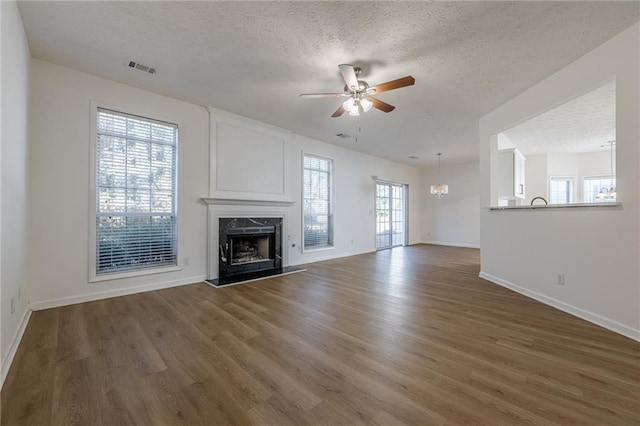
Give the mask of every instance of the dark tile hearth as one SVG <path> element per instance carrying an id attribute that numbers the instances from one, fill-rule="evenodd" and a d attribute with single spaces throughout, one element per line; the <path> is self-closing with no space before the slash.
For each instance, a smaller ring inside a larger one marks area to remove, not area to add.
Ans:
<path id="1" fill-rule="evenodd" d="M 263 270 L 259 271 L 251 272 L 224 277 L 218 279 L 206 280 L 206 282 L 216 287 L 223 287 L 229 285 L 258 280 L 276 276 L 307 271 L 303 268 L 294 266 L 289 266 L 276 269 Z"/>

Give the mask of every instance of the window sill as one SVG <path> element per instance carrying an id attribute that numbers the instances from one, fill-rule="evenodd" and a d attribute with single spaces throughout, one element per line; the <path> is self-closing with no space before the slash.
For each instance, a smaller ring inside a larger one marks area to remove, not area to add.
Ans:
<path id="1" fill-rule="evenodd" d="M 127 272 L 121 272 L 107 273 L 99 275 L 92 274 L 89 279 L 90 283 L 98 282 L 121 279 L 136 277 L 141 276 L 165 273 L 178 271 L 182 271 L 182 267 L 178 266 L 172 266 L 166 267 L 138 270 Z"/>
<path id="2" fill-rule="evenodd" d="M 305 254 L 310 253 L 328 251 L 333 250 L 336 248 L 333 246 L 324 246 L 320 247 L 314 248 L 309 248 L 307 249 L 303 248 L 302 253 Z"/>
<path id="3" fill-rule="evenodd" d="M 604 203 L 582 203 L 560 204 L 539 205 L 505 206 L 492 206 L 488 208 L 490 211 L 509 210 L 521 210 L 544 209 L 574 208 L 592 208 L 613 207 L 617 208 L 622 206 L 622 202 L 606 202 Z"/>

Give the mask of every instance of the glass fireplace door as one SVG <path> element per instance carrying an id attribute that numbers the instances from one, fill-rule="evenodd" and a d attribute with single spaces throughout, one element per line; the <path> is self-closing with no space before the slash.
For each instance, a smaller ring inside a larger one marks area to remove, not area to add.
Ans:
<path id="1" fill-rule="evenodd" d="M 376 198 L 375 202 L 376 212 L 376 249 L 382 249 L 405 245 L 406 241 L 406 185 L 389 183 L 376 182 Z"/>

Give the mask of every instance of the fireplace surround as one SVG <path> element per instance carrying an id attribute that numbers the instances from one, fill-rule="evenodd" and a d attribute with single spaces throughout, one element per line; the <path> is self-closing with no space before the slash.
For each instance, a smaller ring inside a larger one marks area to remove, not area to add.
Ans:
<path id="1" fill-rule="evenodd" d="M 202 201 L 208 205 L 208 270 L 206 282 L 216 287 L 221 287 L 265 278 L 273 276 L 301 272 L 306 269 L 288 265 L 288 249 L 292 246 L 287 228 L 289 210 L 294 205 L 293 201 L 220 198 L 203 198 Z"/>
<path id="2" fill-rule="evenodd" d="M 218 255 L 218 263 L 219 279 L 223 280 L 229 277 L 255 272 L 282 269 L 282 218 L 273 218 L 265 217 L 247 218 L 237 217 L 235 218 L 219 218 Z"/>

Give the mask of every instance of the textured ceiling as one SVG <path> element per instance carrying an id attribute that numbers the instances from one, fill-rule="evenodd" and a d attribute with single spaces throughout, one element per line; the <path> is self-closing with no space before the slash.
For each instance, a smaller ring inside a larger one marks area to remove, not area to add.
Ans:
<path id="1" fill-rule="evenodd" d="M 530 155 L 546 153 L 580 153 L 609 150 L 608 141 L 615 140 L 615 113 L 616 85 L 613 81 L 605 85 L 516 126 L 499 135 L 500 148 L 510 148 L 515 147 L 525 155 Z"/>
<path id="2" fill-rule="evenodd" d="M 477 119 L 638 21 L 640 6 L 637 2 L 50 2 L 25 2 L 19 4 L 33 56 L 69 67 L 204 106 L 209 105 L 292 130 L 299 134 L 414 165 L 435 164 L 437 152 L 443 152 L 443 163 L 477 159 Z M 381 94 L 380 99 L 398 107 L 388 115 L 374 109 L 360 117 L 361 134 L 358 142 L 336 138 L 337 133 L 355 134 L 358 122 L 354 117 L 329 118 L 339 104 L 339 99 L 299 99 L 299 93 L 340 91 L 343 85 L 337 66 L 343 62 L 363 67 L 363 78 L 372 85 L 408 75 L 416 77 L 415 86 Z M 126 67 L 130 59 L 158 68 L 158 75 L 150 75 Z M 409 155 L 417 155 L 419 160 L 408 160 Z"/>

